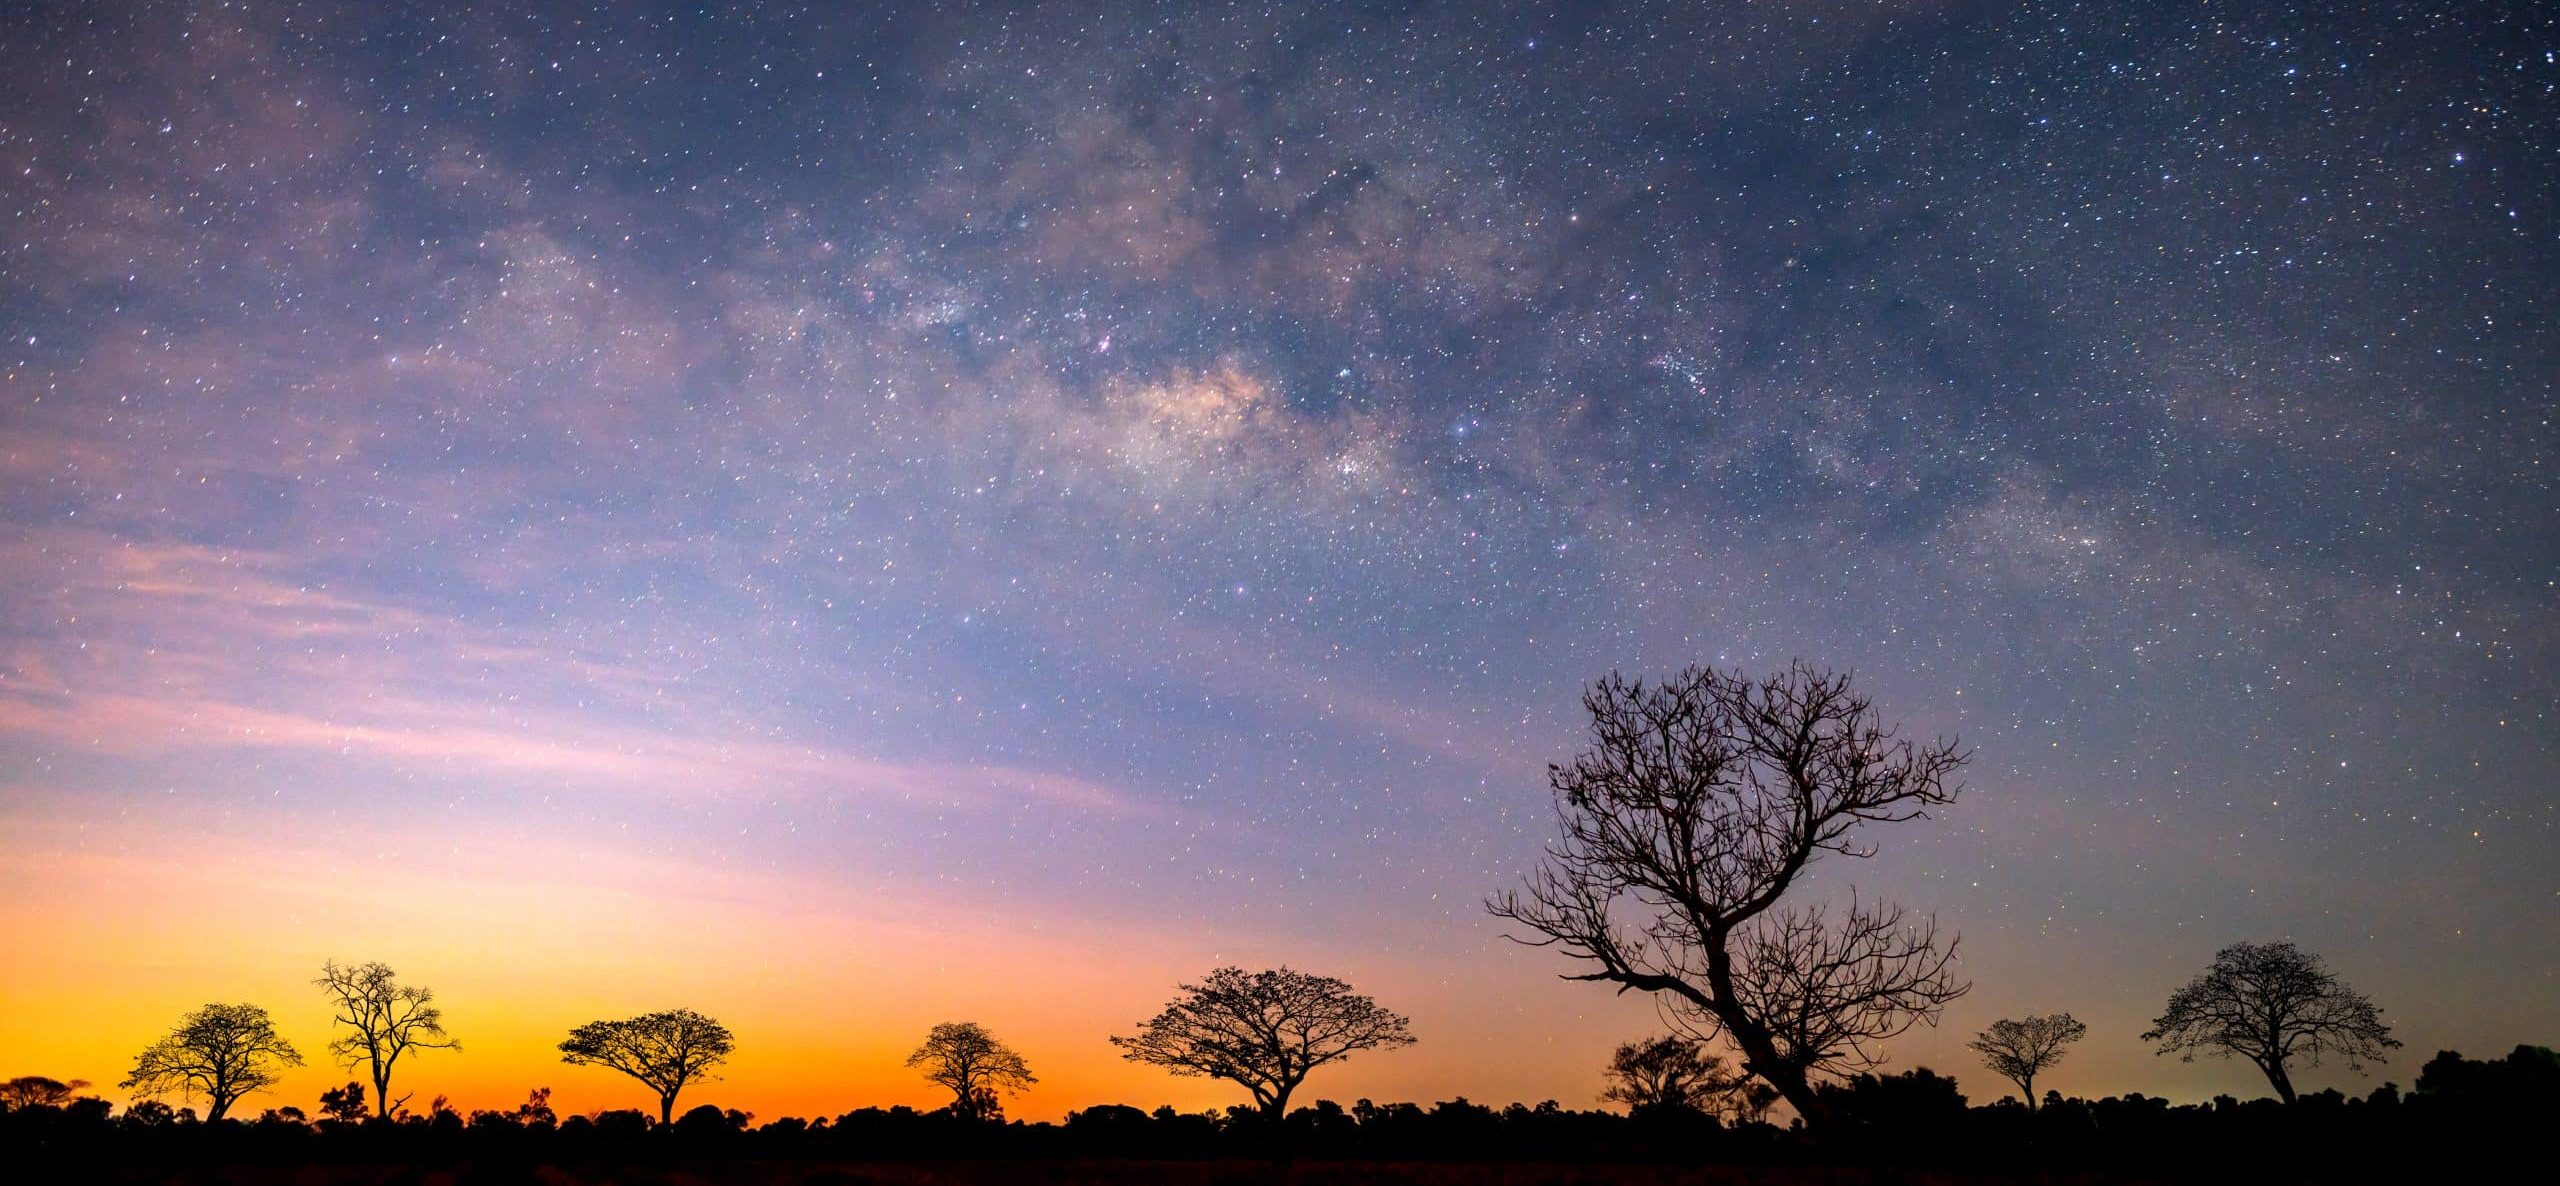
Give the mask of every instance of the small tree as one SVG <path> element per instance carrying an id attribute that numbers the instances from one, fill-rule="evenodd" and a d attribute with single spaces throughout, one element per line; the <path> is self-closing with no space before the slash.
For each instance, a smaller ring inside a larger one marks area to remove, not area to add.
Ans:
<path id="1" fill-rule="evenodd" d="M 674 1105 L 682 1089 L 691 1082 L 711 1079 L 710 1069 L 723 1063 L 734 1050 L 733 1034 L 723 1025 L 694 1011 L 677 1009 L 616 1021 L 595 1021 L 577 1027 L 559 1047 L 567 1064 L 605 1066 L 637 1079 L 659 1094 L 662 1125 L 672 1122 Z"/>
<path id="2" fill-rule="evenodd" d="M 1847 677 L 1799 665 L 1763 680 L 1699 667 L 1653 686 L 1612 674 L 1585 692 L 1593 740 L 1572 763 L 1548 770 L 1563 833 L 1525 888 L 1494 897 L 1488 909 L 1527 928 L 1531 945 L 1554 946 L 1589 966 L 1566 977 L 1662 995 L 1676 1020 L 1706 1038 L 1728 1037 L 1744 1057 L 1744 1067 L 1782 1093 L 1812 1128 L 1827 1128 L 1826 1107 L 1809 1078 L 1874 1064 L 1876 1044 L 1935 1017 L 1967 987 L 1952 973 L 1953 941 L 1940 945 L 1933 920 L 1914 921 L 1900 907 L 1851 899 L 1843 912 L 1788 906 L 1806 868 L 1826 854 L 1860 858 L 1873 852 L 1852 835 L 1863 824 L 1911 821 L 1959 795 L 1950 779 L 1967 758 L 1952 741 L 1918 745 L 1885 726 Z"/>
<path id="3" fill-rule="evenodd" d="M 906 1066 L 923 1069 L 928 1080 L 954 1093 L 953 1113 L 967 1120 L 1001 1120 L 1000 1091 L 1019 1091 L 1036 1082 L 1024 1059 L 975 1022 L 936 1024 L 920 1047 L 907 1058 Z"/>
<path id="4" fill-rule="evenodd" d="M 209 1004 L 187 1016 L 175 1030 L 142 1051 L 130 1075 L 118 1085 L 148 1099 L 174 1090 L 190 1101 L 199 1093 L 209 1100 L 208 1122 L 220 1121 L 238 1098 L 273 1087 L 281 1067 L 302 1065 L 303 1059 L 291 1044 L 276 1033 L 267 1011 L 251 1004 Z"/>
<path id="5" fill-rule="evenodd" d="M 358 1081 L 351 1081 L 343 1087 L 323 1090 L 319 1100 L 322 1115 L 325 1119 L 345 1123 L 360 1123 L 366 1119 L 370 1110 L 364 1085 Z"/>
<path id="6" fill-rule="evenodd" d="M 1132 1036 L 1109 1038 L 1128 1060 L 1162 1067 L 1177 1075 L 1214 1077 L 1242 1085 L 1251 1093 L 1267 1126 L 1277 1136 L 1292 1093 L 1311 1071 L 1361 1051 L 1413 1045 L 1407 1019 L 1354 992 L 1346 982 L 1283 968 L 1253 972 L 1227 966 L 1213 971 L 1201 983 L 1180 985 L 1182 994 Z"/>
<path id="7" fill-rule="evenodd" d="M 2142 1040 L 2159 1042 L 2158 1054 L 2178 1053 L 2188 1062 L 2200 1051 L 2218 1057 L 2242 1056 L 2263 1071 L 2279 1097 L 2289 1105 L 2297 1097 L 2287 1069 L 2296 1061 L 2316 1066 L 2327 1053 L 2340 1055 L 2350 1070 L 2361 1071 L 2367 1061 L 2386 1061 L 2388 1050 L 2401 1046 L 2370 1000 L 2348 987 L 2327 969 L 2319 956 L 2282 942 L 2233 944 L 2217 953 L 2208 971 L 2178 990 Z"/>
<path id="8" fill-rule="evenodd" d="M 2038 1105 L 2033 1083 L 2037 1075 L 2060 1062 L 2068 1046 L 2085 1036 L 2087 1027 L 2065 1012 L 2051 1015 L 2032 1015 L 2022 1020 L 2000 1019 L 1967 1044 L 1981 1055 L 1987 1067 L 2017 1083 L 2030 1111 Z"/>
<path id="9" fill-rule="evenodd" d="M 1601 1099 L 1626 1106 L 1632 1114 L 1668 1111 L 1708 1111 L 1710 1100 L 1727 1089 L 1732 1081 L 1722 1058 L 1707 1051 L 1704 1044 L 1682 1035 L 1669 1034 L 1618 1045 L 1605 1072 L 1608 1082 Z"/>
<path id="10" fill-rule="evenodd" d="M 393 1068 L 402 1055 L 413 1049 L 459 1049 L 458 1042 L 447 1039 L 430 988 L 398 984 L 393 970 L 379 961 L 344 968 L 333 961 L 325 962 L 322 974 L 313 982 L 329 996 L 335 1009 L 335 1023 L 352 1031 L 332 1041 L 330 1051 L 349 1072 L 361 1065 L 368 1067 L 373 1087 L 376 1117 L 389 1118 L 409 1097 L 393 1100 L 387 1095 Z"/>

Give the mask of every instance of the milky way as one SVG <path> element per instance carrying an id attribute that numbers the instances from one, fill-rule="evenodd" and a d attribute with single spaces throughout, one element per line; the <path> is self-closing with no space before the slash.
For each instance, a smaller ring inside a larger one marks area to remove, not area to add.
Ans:
<path id="1" fill-rule="evenodd" d="M 1605 1046 L 1648 1023 L 1482 917 L 1552 829 L 1543 769 L 1579 744 L 1578 690 L 1597 674 L 1808 662 L 1854 670 L 1891 718 L 1975 749 L 1964 799 L 1828 874 L 1938 912 L 1980 987 L 1905 1056 L 1970 1066 L 1954 1042 L 2006 1010 L 2070 1008 L 2094 1023 L 2089 1089 L 2245 1089 L 2247 1068 L 2177 1068 L 2129 1036 L 2221 944 L 2288 935 L 2321 952 L 2403 1023 L 2410 1050 L 2495 1054 L 2558 1026 L 2559 397 L 2560 27 L 2538 6 L 1811 4 L 1565 6 L 479 6 L 31 5 L 0 20 L 0 879 L 21 911 L 142 934 L 145 908 L 80 904 L 134 863 L 185 884 L 323 851 L 431 897 L 620 860 L 781 885 L 805 898 L 1159 937 L 1174 968 L 1227 959 L 1348 967 L 1403 993 L 1421 1036 L 1399 1090 L 1589 1097 Z M 1578 1036 L 1507 1083 L 1430 1070 L 1568 1001 Z M 0 1035 L 83 983 L 137 969 L 141 943 L 35 978 Z M 153 1017 L 226 991 L 212 974 L 148 1001 Z"/>

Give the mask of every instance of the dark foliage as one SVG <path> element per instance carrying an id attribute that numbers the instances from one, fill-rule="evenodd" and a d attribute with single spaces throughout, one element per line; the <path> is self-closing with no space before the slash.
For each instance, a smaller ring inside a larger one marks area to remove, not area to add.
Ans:
<path id="1" fill-rule="evenodd" d="M 1402 1162 L 1873 1167 L 2043 1177 L 2120 1172 L 2167 1180 L 2294 1181 L 2424 1181 L 2474 1178 L 2542 1155 L 2540 1121 L 2560 1111 L 2560 1054 L 2525 1046 L 2498 1060 L 2438 1054 L 2410 1093 L 2388 1084 L 2361 1098 L 2324 1090 L 2288 1104 L 2272 1099 L 2181 1105 L 2139 1095 L 2085 1101 L 2052 1094 L 2033 1112 L 2012 1099 L 1971 1108 L 1953 1080 L 1924 1069 L 1889 1075 L 1864 1074 L 1820 1088 L 1838 1123 L 1824 1142 L 1764 1124 L 1730 1126 L 1699 1112 L 1659 1108 L 1637 1116 L 1545 1105 L 1492 1108 L 1461 1099 L 1430 1105 L 1320 1102 L 1287 1115 L 1288 1139 L 1310 1161 L 1379 1165 Z M 156 1167 L 347 1165 L 423 1169 L 431 1180 L 478 1182 L 555 1181 L 544 1166 L 810 1166 L 793 1180 L 866 1180 L 863 1172 L 822 1168 L 857 1163 L 992 1161 L 1001 1162 L 1219 1165 L 1260 1154 L 1269 1136 L 1256 1109 L 1240 1106 L 1223 1115 L 1102 1104 L 1072 1114 L 1062 1123 L 972 1122 L 949 1109 L 867 1108 L 816 1121 L 790 1117 L 757 1126 L 748 1114 L 704 1104 L 665 1124 L 638 1110 L 555 1119 L 542 1091 L 517 1109 L 460 1114 L 443 1108 L 401 1120 L 307 1121 L 280 1107 L 254 1121 L 198 1121 L 190 1111 L 139 1107 L 119 1117 L 100 1099 L 0 1109 L 0 1161 L 45 1170 L 29 1180 L 150 1180 Z M 406 1169 L 382 1180 L 418 1180 Z M 1106 1166 L 1090 1180 L 1114 1180 Z"/>

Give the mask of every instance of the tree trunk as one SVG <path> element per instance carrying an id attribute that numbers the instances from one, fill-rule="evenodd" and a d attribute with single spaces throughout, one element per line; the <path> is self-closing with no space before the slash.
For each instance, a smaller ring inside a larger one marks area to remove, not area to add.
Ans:
<path id="1" fill-rule="evenodd" d="M 1817 1134 L 1829 1131 L 1831 1116 L 1815 1096 L 1802 1069 L 1783 1063 L 1766 1031 L 1751 1020 L 1747 1011 L 1742 1008 L 1733 989 L 1731 960 L 1724 929 L 1714 929 L 1704 937 L 1710 1009 L 1744 1056 L 1743 1069 L 1766 1080 L 1798 1113 L 1808 1130 Z"/>
<path id="2" fill-rule="evenodd" d="M 1292 1164 L 1293 1150 L 1287 1127 L 1287 1104 L 1292 1088 L 1285 1086 L 1277 1090 L 1264 1107 L 1264 1119 L 1274 1165 L 1285 1168 Z"/>
<path id="3" fill-rule="evenodd" d="M 2027 1108 L 2031 1113 L 2037 1109 L 2037 1098 L 2033 1088 L 2033 1075 L 2029 1074 L 2021 1080 L 2022 1091 L 2025 1098 Z"/>
<path id="4" fill-rule="evenodd" d="M 1829 1110 L 1816 1096 L 1809 1081 L 1800 1070 L 1776 1064 L 1774 1048 L 1764 1040 L 1754 1043 L 1766 1051 L 1766 1055 L 1751 1053 L 1751 1044 L 1743 1044 L 1747 1055 L 1745 1068 L 1769 1083 L 1798 1112 L 1808 1131 L 1820 1136 L 1831 1131 L 1833 1118 Z"/>
<path id="5" fill-rule="evenodd" d="M 2280 1099 L 2287 1105 L 2295 1104 L 2297 1097 L 2296 1091 L 2281 1061 L 2271 1061 L 2263 1065 L 2264 1069 Z"/>
<path id="6" fill-rule="evenodd" d="M 667 1126 L 672 1123 L 672 1110 L 676 1097 L 675 1092 L 668 1092 L 661 1095 L 661 1127 Z"/>

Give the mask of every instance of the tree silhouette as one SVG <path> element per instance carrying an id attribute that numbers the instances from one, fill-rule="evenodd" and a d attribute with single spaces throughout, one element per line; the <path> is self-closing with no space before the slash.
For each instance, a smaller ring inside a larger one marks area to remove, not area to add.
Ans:
<path id="1" fill-rule="evenodd" d="M 447 1039 L 430 988 L 397 983 L 394 971 L 379 961 L 356 966 L 341 966 L 330 960 L 314 983 L 330 997 L 335 1011 L 334 1022 L 352 1031 L 331 1041 L 330 1052 L 349 1072 L 361 1065 L 370 1069 L 377 1118 L 389 1118 L 409 1097 L 392 1100 L 387 1092 L 395 1063 L 410 1049 L 459 1049 L 458 1042 Z"/>
<path id="2" fill-rule="evenodd" d="M 674 1104 L 681 1090 L 691 1082 L 711 1079 L 710 1068 L 721 1065 L 734 1050 L 733 1034 L 723 1025 L 694 1011 L 679 1009 L 648 1014 L 620 1021 L 595 1021 L 577 1027 L 559 1047 L 567 1064 L 605 1066 L 637 1079 L 659 1094 L 662 1126 L 672 1121 Z"/>
<path id="3" fill-rule="evenodd" d="M 236 1100 L 275 1085 L 280 1067 L 302 1065 L 303 1059 L 292 1045 L 276 1033 L 268 1012 L 254 1005 L 214 1003 L 189 1014 L 176 1029 L 141 1052 L 131 1073 L 119 1086 L 150 1098 L 175 1090 L 190 1101 L 199 1093 L 209 1099 L 208 1122 L 221 1120 Z"/>
<path id="4" fill-rule="evenodd" d="M 1593 742 L 1570 765 L 1549 767 L 1563 833 L 1525 889 L 1501 893 L 1487 907 L 1534 932 L 1525 942 L 1556 947 L 1597 967 L 1566 977 L 1662 994 L 1676 1020 L 1708 1039 L 1727 1035 L 1745 1058 L 1744 1068 L 1774 1086 L 1815 1129 L 1825 1127 L 1826 1107 L 1811 1089 L 1809 1075 L 1873 1065 L 1873 1045 L 1936 1015 L 1967 988 L 1950 971 L 1954 942 L 1938 945 L 1934 918 L 1913 922 L 1901 907 L 1852 900 L 1841 914 L 1781 905 L 1809 865 L 1826 853 L 1863 858 L 1873 850 L 1850 839 L 1857 824 L 1911 821 L 1960 793 L 1948 780 L 1967 758 L 1951 741 L 1918 746 L 1883 725 L 1847 677 L 1798 665 L 1763 680 L 1696 667 L 1655 686 L 1612 674 L 1585 692 Z"/>
<path id="5" fill-rule="evenodd" d="M 1677 1111 L 1698 1112 L 1729 1120 L 1747 1119 L 1765 1111 L 1776 1095 L 1764 1085 L 1728 1069 L 1723 1058 L 1708 1051 L 1704 1043 L 1686 1035 L 1669 1034 L 1618 1045 L 1605 1072 L 1608 1080 L 1601 1099 L 1626 1106 L 1632 1115 Z"/>
<path id="6" fill-rule="evenodd" d="M 2142 1040 L 2159 1042 L 2158 1054 L 2178 1053 L 2188 1062 L 2200 1051 L 2219 1057 L 2242 1056 L 2260 1069 L 2286 1104 L 2297 1099 L 2287 1068 L 2296 1060 L 2316 1066 L 2325 1054 L 2340 1054 L 2351 1070 L 2361 1071 L 2366 1061 L 2386 1061 L 2388 1050 L 2400 1046 L 2374 1005 L 2327 970 L 2322 959 L 2288 941 L 2232 944 L 2218 952 L 2207 972 L 2178 989 Z"/>
<path id="7" fill-rule="evenodd" d="M 1109 1038 L 1129 1060 L 1162 1067 L 1177 1075 L 1215 1077 L 1244 1086 L 1253 1096 L 1261 1115 L 1276 1135 L 1292 1092 L 1312 1070 L 1363 1050 L 1396 1048 L 1414 1044 L 1405 1018 L 1356 993 L 1343 981 L 1282 968 L 1248 973 L 1234 966 L 1214 970 L 1201 983 L 1180 985 L 1182 994 L 1133 1036 Z"/>
<path id="8" fill-rule="evenodd" d="M 918 1049 L 907 1058 L 906 1066 L 924 1068 L 926 1079 L 954 1093 L 953 1113 L 968 1120 L 1001 1119 L 1000 1091 L 1019 1091 L 1037 1081 L 1020 1055 L 993 1037 L 985 1028 L 972 1021 L 936 1024 Z"/>
<path id="9" fill-rule="evenodd" d="M 2059 1063 L 2066 1052 L 2066 1047 L 2085 1036 L 2087 1027 L 2065 1012 L 2051 1015 L 2032 1015 L 2022 1020 L 1999 1019 L 1966 1045 L 1981 1055 L 1987 1067 L 2017 1083 L 2030 1111 L 2038 1105 L 2033 1082 L 2039 1073 Z"/>
<path id="10" fill-rule="evenodd" d="M 322 1115 L 328 1119 L 348 1123 L 359 1123 L 366 1119 L 369 1111 L 364 1085 L 357 1081 L 351 1081 L 343 1087 L 323 1090 L 319 1101 Z"/>
<path id="11" fill-rule="evenodd" d="M 0 1105 L 15 1108 L 64 1105 L 70 1102 L 81 1088 L 89 1086 L 88 1081 L 77 1079 L 66 1081 L 33 1075 L 17 1077 L 0 1083 Z"/>

